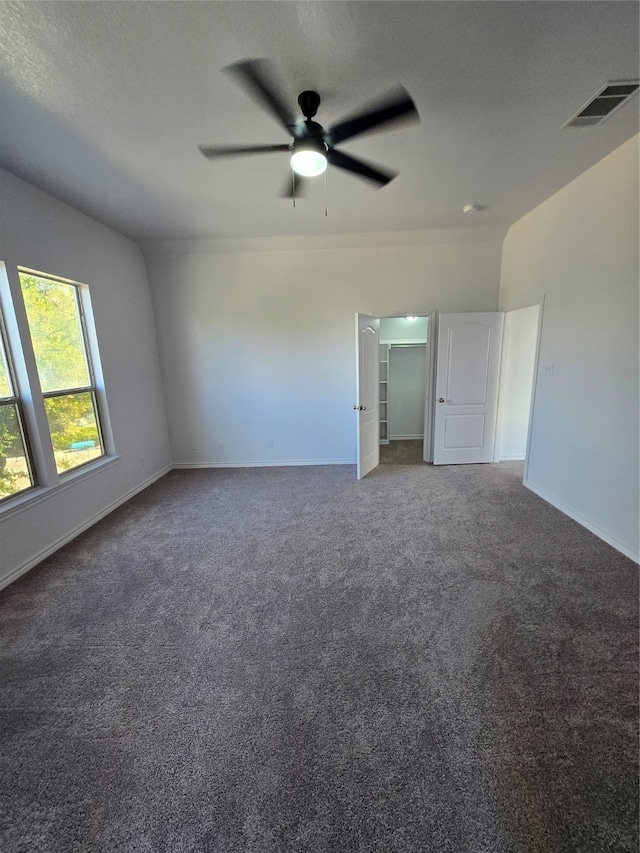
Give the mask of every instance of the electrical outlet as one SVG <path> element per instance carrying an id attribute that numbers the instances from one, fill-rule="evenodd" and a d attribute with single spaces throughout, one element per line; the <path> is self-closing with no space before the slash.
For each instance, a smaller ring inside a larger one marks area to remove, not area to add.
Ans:
<path id="1" fill-rule="evenodd" d="M 274 442 L 272 439 L 268 441 L 268 446 L 269 448 L 273 448 L 274 446 Z"/>
<path id="2" fill-rule="evenodd" d="M 144 455 L 141 455 L 140 458 L 140 463 L 141 467 L 145 467 L 145 459 Z"/>
<path id="3" fill-rule="evenodd" d="M 223 449 L 224 447 L 224 442 L 221 440 L 219 440 L 218 443 L 218 447 L 219 449 Z"/>
<path id="4" fill-rule="evenodd" d="M 554 373 L 554 363 L 552 362 L 544 366 L 544 375 L 548 376 L 552 376 Z"/>
<path id="5" fill-rule="evenodd" d="M 195 441 L 192 441 L 191 446 L 191 450 L 193 451 L 197 450 L 197 445 Z"/>

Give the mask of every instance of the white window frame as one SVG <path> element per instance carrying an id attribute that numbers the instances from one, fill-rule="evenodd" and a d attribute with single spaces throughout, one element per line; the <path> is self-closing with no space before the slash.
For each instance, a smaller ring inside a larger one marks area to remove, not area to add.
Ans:
<path id="1" fill-rule="evenodd" d="M 4 318 L 5 342 L 13 372 L 14 392 L 19 403 L 26 450 L 34 485 L 0 501 L 0 516 L 42 497 L 54 489 L 63 488 L 118 460 L 115 451 L 89 288 L 87 284 L 20 264 L 12 264 L 5 260 L 0 262 L 0 312 Z M 76 290 L 86 355 L 92 384 L 82 389 L 67 389 L 63 393 L 92 391 L 102 441 L 103 455 L 58 474 L 44 402 L 47 397 L 61 396 L 59 392 L 43 393 L 41 389 L 26 311 L 23 299 L 20 273 L 31 275 L 73 286 Z"/>
<path id="2" fill-rule="evenodd" d="M 4 320 L 4 316 L 0 305 L 0 346 L 4 351 L 9 382 L 12 393 L 6 396 L 0 397 L 0 408 L 13 408 L 16 414 L 18 429 L 25 455 L 25 461 L 30 481 L 30 485 L 12 494 L 0 496 L 0 505 L 16 497 L 24 495 L 33 489 L 37 484 L 36 473 L 34 469 L 33 460 L 29 439 L 26 428 L 22 401 L 17 390 L 17 385 L 12 355 Z"/>

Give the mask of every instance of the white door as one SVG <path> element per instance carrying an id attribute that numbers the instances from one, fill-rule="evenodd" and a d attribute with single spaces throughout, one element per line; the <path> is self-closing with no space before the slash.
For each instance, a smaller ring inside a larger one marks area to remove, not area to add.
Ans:
<path id="1" fill-rule="evenodd" d="M 491 462 L 493 458 L 503 321 L 503 313 L 468 313 L 464 314 L 443 314 L 439 316 L 438 333 L 435 399 L 434 446 L 433 464 L 453 464 Z"/>
<path id="2" fill-rule="evenodd" d="M 356 314 L 356 360 L 357 402 L 354 407 L 356 413 L 357 451 L 357 478 L 361 479 L 379 464 L 379 339 L 380 319 L 364 314 Z"/>

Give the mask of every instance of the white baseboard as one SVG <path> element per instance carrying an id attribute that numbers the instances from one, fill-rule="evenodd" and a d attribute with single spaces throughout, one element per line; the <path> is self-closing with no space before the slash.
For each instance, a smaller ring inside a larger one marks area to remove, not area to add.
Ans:
<path id="1" fill-rule="evenodd" d="M 159 471 L 90 518 L 86 520 L 24 563 L 13 570 L 6 576 L 0 579 L 0 590 L 7 586 L 65 545 L 130 499 L 173 469 L 171 465 Z"/>
<path id="2" fill-rule="evenodd" d="M 593 524 L 571 508 L 558 501 L 543 490 L 532 484 L 529 480 L 525 479 L 523 485 L 547 502 L 584 527 L 611 546 L 635 562 L 640 564 L 640 554 L 633 551 L 610 535 Z"/>
<path id="3" fill-rule="evenodd" d="M 525 455 L 521 453 L 522 454 L 500 454 L 498 461 L 525 461 Z"/>
<path id="4" fill-rule="evenodd" d="M 173 469 L 203 469 L 212 468 L 216 469 L 233 468 L 276 467 L 309 466 L 334 465 L 355 465 L 357 461 L 354 457 L 353 459 L 339 459 L 321 460 L 305 459 L 295 460 L 255 461 L 233 461 L 217 462 L 195 463 L 174 463 Z"/>

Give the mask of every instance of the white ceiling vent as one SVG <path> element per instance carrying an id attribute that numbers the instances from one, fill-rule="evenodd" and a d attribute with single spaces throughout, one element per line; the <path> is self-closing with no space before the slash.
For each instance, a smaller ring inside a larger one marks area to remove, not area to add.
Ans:
<path id="1" fill-rule="evenodd" d="M 563 127 L 591 127 L 602 123 L 627 102 L 638 89 L 640 84 L 640 80 L 622 80 L 609 82 L 588 101 Z"/>

